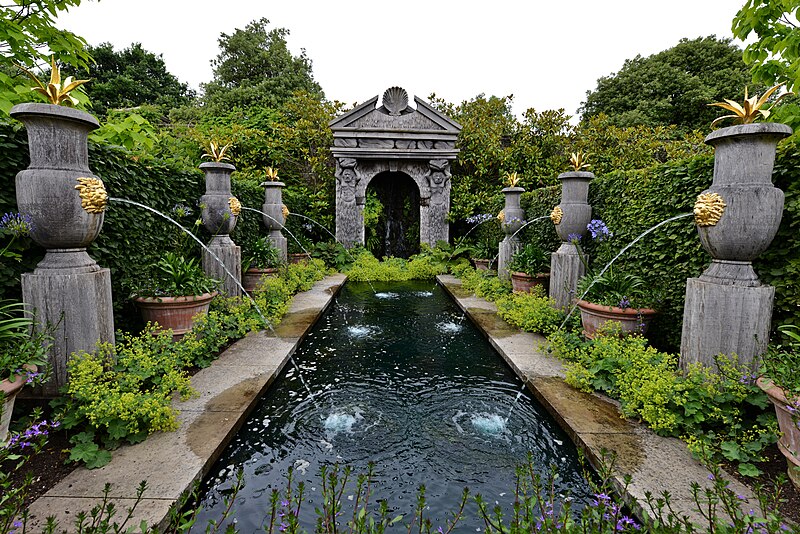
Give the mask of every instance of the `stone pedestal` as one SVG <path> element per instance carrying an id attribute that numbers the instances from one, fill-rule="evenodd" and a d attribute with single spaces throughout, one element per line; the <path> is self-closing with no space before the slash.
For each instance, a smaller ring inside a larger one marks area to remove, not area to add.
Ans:
<path id="1" fill-rule="evenodd" d="M 755 287 L 715 283 L 696 278 L 688 278 L 687 283 L 681 346 L 681 365 L 685 372 L 690 363 L 698 362 L 715 369 L 714 357 L 720 354 L 736 354 L 742 364 L 748 365 L 753 372 L 757 371 L 757 356 L 765 352 L 768 344 L 775 287 L 767 285 Z"/>
<path id="2" fill-rule="evenodd" d="M 549 296 L 554 300 L 557 308 L 567 311 L 577 296 L 575 292 L 578 282 L 585 274 L 586 269 L 575 245 L 570 243 L 562 243 L 558 250 L 551 254 L 551 272 Z M 583 258 L 588 264 L 588 255 Z"/>
<path id="3" fill-rule="evenodd" d="M 50 250 L 33 273 L 22 274 L 22 285 L 23 299 L 34 312 L 38 330 L 45 330 L 53 337 L 50 351 L 51 379 L 36 393 L 48 397 L 56 397 L 61 387 L 68 383 L 66 361 L 72 353 L 80 351 L 90 353 L 95 351 L 99 341 L 115 343 L 110 269 L 98 267 L 83 249 Z"/>
<path id="4" fill-rule="evenodd" d="M 505 280 L 510 280 L 510 275 L 506 266 L 508 265 L 513 257 L 522 247 L 521 241 L 515 236 L 508 236 L 503 239 L 499 245 L 498 268 L 498 276 Z"/>
<path id="5" fill-rule="evenodd" d="M 221 281 L 220 292 L 228 296 L 237 296 L 241 294 L 241 248 L 234 243 L 228 235 L 215 235 L 208 245 L 208 250 L 202 249 L 202 266 L 205 273 L 210 277 Z"/>

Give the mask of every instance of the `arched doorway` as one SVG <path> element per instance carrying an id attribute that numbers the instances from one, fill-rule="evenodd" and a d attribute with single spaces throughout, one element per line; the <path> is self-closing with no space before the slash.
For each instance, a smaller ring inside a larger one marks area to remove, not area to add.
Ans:
<path id="1" fill-rule="evenodd" d="M 392 256 L 406 258 L 420 251 L 420 194 L 418 186 L 411 177 L 402 172 L 385 171 L 378 174 L 367 184 L 367 197 L 364 209 L 365 231 L 365 244 L 376 257 Z"/>

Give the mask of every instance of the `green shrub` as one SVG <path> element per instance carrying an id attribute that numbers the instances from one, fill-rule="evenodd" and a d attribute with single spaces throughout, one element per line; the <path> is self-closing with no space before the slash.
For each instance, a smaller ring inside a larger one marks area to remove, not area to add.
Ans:
<path id="1" fill-rule="evenodd" d="M 135 336 L 119 333 L 116 346 L 106 343 L 100 344 L 95 354 L 79 353 L 70 358 L 67 365 L 70 381 L 60 402 L 61 420 L 66 429 L 85 428 L 84 432 L 74 435 L 71 440 L 74 446 L 70 456 L 71 461 L 84 461 L 88 467 L 98 467 L 110 461 L 110 454 L 100 448 L 114 449 L 124 442 L 138 443 L 155 431 L 169 431 L 177 428 L 177 413 L 170 404 L 175 393 L 185 400 L 193 393 L 181 361 L 173 353 L 172 331 L 156 331 L 149 326 L 141 335 Z"/>
<path id="2" fill-rule="evenodd" d="M 436 276 L 447 272 L 447 265 L 439 260 L 435 255 L 425 254 L 414 256 L 408 260 L 391 257 L 381 261 L 376 258 L 369 252 L 365 250 L 355 251 L 355 261 L 344 271 L 350 280 L 357 281 L 392 281 L 423 280 L 432 279 Z"/>
<path id="3" fill-rule="evenodd" d="M 565 362 L 566 382 L 586 392 L 599 391 L 618 399 L 623 416 L 640 419 L 660 435 L 679 437 L 698 455 L 707 454 L 737 462 L 742 474 L 753 475 L 759 472 L 753 463 L 760 461 L 763 449 L 775 441 L 777 427 L 766 395 L 752 383 L 752 377 L 732 358 L 721 357 L 717 358 L 718 372 L 702 366 L 692 366 L 685 375 L 678 370 L 676 355 L 660 352 L 648 346 L 645 339 L 636 335 L 620 336 L 617 331 L 610 329 L 590 342 L 583 342 L 574 334 L 558 331 L 549 337 L 552 351 Z"/>
<path id="4" fill-rule="evenodd" d="M 556 330 L 564 319 L 564 314 L 555 308 L 554 301 L 544 295 L 544 289 L 540 286 L 536 286 L 531 293 L 513 293 L 503 296 L 496 300 L 498 314 L 507 322 L 525 331 L 540 333 L 546 335 L 550 334 Z"/>

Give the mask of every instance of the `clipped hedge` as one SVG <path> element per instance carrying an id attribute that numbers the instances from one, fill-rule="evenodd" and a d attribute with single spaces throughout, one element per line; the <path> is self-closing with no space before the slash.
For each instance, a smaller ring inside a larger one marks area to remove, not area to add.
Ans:
<path id="1" fill-rule="evenodd" d="M 607 251 L 594 251 L 591 242 L 584 244 L 594 266 L 603 266 L 619 250 L 653 225 L 673 216 L 691 212 L 697 195 L 711 185 L 713 174 L 713 156 L 698 156 L 645 169 L 615 172 L 598 177 L 590 183 L 589 201 L 593 207 L 593 217 L 603 219 L 614 233 L 613 247 Z M 677 351 L 680 345 L 686 278 L 699 276 L 712 260 L 702 248 L 691 216 L 668 224 L 645 237 L 616 262 L 614 266 L 642 275 L 651 288 L 661 293 L 660 315 L 654 320 L 648 335 L 655 346 L 668 351 Z M 800 325 L 800 241 L 796 238 L 800 221 L 800 169 L 796 166 L 800 158 L 800 148 L 795 141 L 785 141 L 779 148 L 773 179 L 774 183 L 786 193 L 785 209 L 780 229 L 772 245 L 755 263 L 755 268 L 762 281 L 776 286 L 776 292 L 773 325 L 789 323 Z M 550 187 L 527 193 L 522 197 L 529 219 L 540 215 L 546 206 L 552 207 L 559 202 L 560 190 Z M 537 230 L 539 243 L 548 243 L 552 229 Z"/>
<path id="2" fill-rule="evenodd" d="M 177 229 L 165 219 L 138 207 L 111 202 L 107 211 L 102 231 L 88 252 L 101 266 L 110 268 L 117 327 L 129 329 L 140 326 L 137 312 L 130 301 L 126 282 L 141 276 L 158 260 L 162 253 L 173 248 Z M 183 204 L 193 209 L 195 217 L 199 217 L 198 201 L 205 189 L 202 171 L 196 169 L 186 168 L 177 163 L 149 158 L 138 158 L 123 148 L 89 142 L 90 169 L 103 180 L 110 196 L 137 201 L 170 215 L 175 204 Z M 16 211 L 14 179 L 17 173 L 29 164 L 26 132 L 21 126 L 0 122 L 0 211 Z M 23 272 L 30 272 L 43 255 L 43 251 L 34 246 L 21 264 L 2 262 L 3 284 L 0 288 L 1 297 L 19 297 L 19 275 Z M 248 242 L 260 234 L 265 234 L 260 214 L 243 210 L 232 237 L 239 244 Z M 260 209 L 263 202 L 263 191 L 254 180 L 238 179 L 234 173 L 233 192 L 245 206 Z M 195 246 L 192 252 L 199 257 L 199 246 Z M 201 240 L 208 242 L 209 235 L 200 235 Z"/>

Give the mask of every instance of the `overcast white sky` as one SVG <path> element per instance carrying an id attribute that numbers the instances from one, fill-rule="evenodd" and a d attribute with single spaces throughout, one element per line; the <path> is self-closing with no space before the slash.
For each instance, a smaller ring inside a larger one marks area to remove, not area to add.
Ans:
<path id="1" fill-rule="evenodd" d="M 456 103 L 481 94 L 501 96 L 513 94 L 516 114 L 532 107 L 539 110 L 562 108 L 574 115 L 587 90 L 595 88 L 597 78 L 619 70 L 625 60 L 639 54 L 646 56 L 675 45 L 680 39 L 711 35 L 730 37 L 731 20 L 745 0 L 543 0 L 511 1 L 406 0 L 401 2 L 346 0 L 311 1 L 307 0 L 104 0 L 86 2 L 59 18 L 59 25 L 86 38 L 91 45 L 109 41 L 119 50 L 137 41 L 150 51 L 162 54 L 169 71 L 195 88 L 213 76 L 209 61 L 217 55 L 219 33 L 230 33 L 263 16 L 274 25 L 290 29 L 289 47 L 297 53 L 303 47 L 313 62 L 313 73 L 328 97 L 350 104 L 363 102 L 396 84 L 425 99 L 432 93 Z"/>

